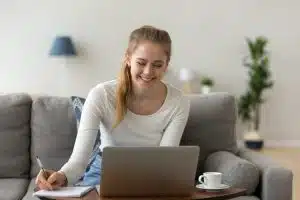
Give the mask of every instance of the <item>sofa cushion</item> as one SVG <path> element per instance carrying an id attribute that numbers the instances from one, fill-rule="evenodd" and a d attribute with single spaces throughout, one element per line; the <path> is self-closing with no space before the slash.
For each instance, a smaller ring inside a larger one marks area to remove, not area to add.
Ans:
<path id="1" fill-rule="evenodd" d="M 30 125 L 31 105 L 32 101 L 29 95 L 20 93 L 15 93 L 13 94 L 8 94 L 0 95 L 0 161 L 0 178 L 26 178 L 29 176 L 30 166 Z"/>
<path id="2" fill-rule="evenodd" d="M 71 103 L 69 98 L 63 97 L 44 96 L 40 96 L 33 99 L 32 110 L 32 117 L 31 126 L 32 130 L 31 145 L 31 154 L 32 158 L 39 156 L 44 165 L 44 167 L 48 169 L 59 170 L 62 166 L 69 158 L 72 152 L 76 137 L 76 120 L 73 111 Z M 31 177 L 35 177 L 39 171 L 39 168 L 35 159 L 32 159 Z"/>
<path id="3" fill-rule="evenodd" d="M 235 113 L 235 101 L 233 96 L 227 93 L 211 93 L 209 94 L 194 94 L 188 95 L 190 99 L 191 105 L 190 114 L 181 141 L 181 145 L 198 145 L 200 148 L 200 152 L 197 171 L 197 177 L 203 173 L 204 161 L 208 155 L 214 152 L 223 150 L 235 153 L 238 151 L 237 147 L 235 129 L 236 116 Z"/>
<path id="4" fill-rule="evenodd" d="M 241 158 L 229 152 L 224 151 L 216 152 L 208 156 L 205 162 L 205 168 L 204 166 L 205 171 L 211 171 L 220 172 L 224 174 L 222 179 L 224 184 L 227 184 L 233 187 L 244 188 L 247 190 L 246 193 L 248 195 L 254 194 L 259 182 L 260 172 L 258 168 L 252 163 L 247 160 Z"/>
<path id="5" fill-rule="evenodd" d="M 27 190 L 22 200 L 41 200 L 37 197 L 33 197 L 34 190 L 36 186 L 35 182 L 36 178 L 32 178 L 29 183 L 28 189 Z"/>
<path id="6" fill-rule="evenodd" d="M 29 182 L 28 179 L 15 178 L 3 179 L 5 178 L 1 179 L 0 180 L 0 199 L 3 200 L 17 200 L 22 199 L 22 198 L 26 193 L 28 186 Z"/>

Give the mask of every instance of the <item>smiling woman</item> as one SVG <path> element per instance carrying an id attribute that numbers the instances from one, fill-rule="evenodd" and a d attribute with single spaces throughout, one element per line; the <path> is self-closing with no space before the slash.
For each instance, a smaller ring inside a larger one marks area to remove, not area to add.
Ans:
<path id="1" fill-rule="evenodd" d="M 128 47 L 125 52 L 123 62 L 118 79 L 100 83 L 91 89 L 85 102 L 82 112 L 76 140 L 71 156 L 67 163 L 57 172 L 46 170 L 51 174 L 49 178 L 53 183 L 56 180 L 61 180 L 61 186 L 66 183 L 84 185 L 96 185 L 100 184 L 101 178 L 101 153 L 104 147 L 111 146 L 178 146 L 180 142 L 189 115 L 190 103 L 188 98 L 182 94 L 180 90 L 162 81 L 169 64 L 171 53 L 171 40 L 167 31 L 149 26 L 144 26 L 132 31 L 130 35 Z M 94 162 L 87 168 L 99 128 L 100 134 L 101 144 Z M 49 184 L 40 172 L 36 183 L 42 188 L 50 188 Z M 83 178 L 81 182 L 78 181 L 83 174 Z"/>

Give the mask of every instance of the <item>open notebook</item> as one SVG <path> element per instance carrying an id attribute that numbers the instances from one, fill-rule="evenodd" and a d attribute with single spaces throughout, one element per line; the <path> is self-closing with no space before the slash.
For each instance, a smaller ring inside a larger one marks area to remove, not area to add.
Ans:
<path id="1" fill-rule="evenodd" d="M 36 192 L 33 193 L 33 196 L 42 197 L 81 197 L 85 195 L 96 187 L 92 186 L 75 186 L 73 187 L 63 187 L 59 189 L 50 191 L 51 190 L 40 190 Z"/>

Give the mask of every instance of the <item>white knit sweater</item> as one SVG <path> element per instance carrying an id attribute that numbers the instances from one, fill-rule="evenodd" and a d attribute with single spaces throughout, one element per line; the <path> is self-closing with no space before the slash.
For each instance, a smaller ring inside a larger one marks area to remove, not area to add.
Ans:
<path id="1" fill-rule="evenodd" d="M 123 121 L 114 129 L 112 128 L 115 118 L 115 101 L 117 81 L 113 80 L 102 83 L 97 85 L 91 89 L 85 102 L 82 113 L 74 148 L 70 158 L 63 166 L 60 171 L 66 174 L 69 184 L 74 184 L 83 175 L 89 160 L 96 137 L 97 132 L 100 127 L 101 139 L 101 150 L 107 146 L 178 146 L 189 115 L 190 103 L 187 97 L 182 94 L 181 91 L 166 83 L 167 89 L 167 96 L 163 104 L 159 110 L 153 114 L 149 115 L 139 115 L 134 113 L 127 109 L 127 113 Z"/>

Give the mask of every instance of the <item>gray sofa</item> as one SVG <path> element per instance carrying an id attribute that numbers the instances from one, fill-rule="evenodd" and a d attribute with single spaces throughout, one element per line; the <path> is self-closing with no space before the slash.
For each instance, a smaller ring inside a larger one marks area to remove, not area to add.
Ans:
<path id="1" fill-rule="evenodd" d="M 76 121 L 71 102 L 68 97 L 38 96 L 31 96 L 25 93 L 1 94 L 0 97 L 0 200 L 24 200 L 37 199 L 32 197 L 35 178 L 39 170 L 34 156 L 38 155 L 42 160 L 46 168 L 57 170 L 66 162 L 71 154 L 76 135 Z M 196 178 L 205 171 L 220 171 L 224 173 L 224 182 L 233 186 L 247 188 L 247 195 L 234 200 L 253 200 L 257 199 L 268 200 L 292 200 L 292 182 L 293 176 L 291 171 L 280 166 L 268 158 L 256 152 L 238 148 L 236 140 L 235 129 L 236 116 L 234 96 L 224 93 L 216 93 L 207 95 L 190 95 L 191 103 L 191 112 L 182 138 L 181 145 L 199 145 L 201 149 Z"/>

